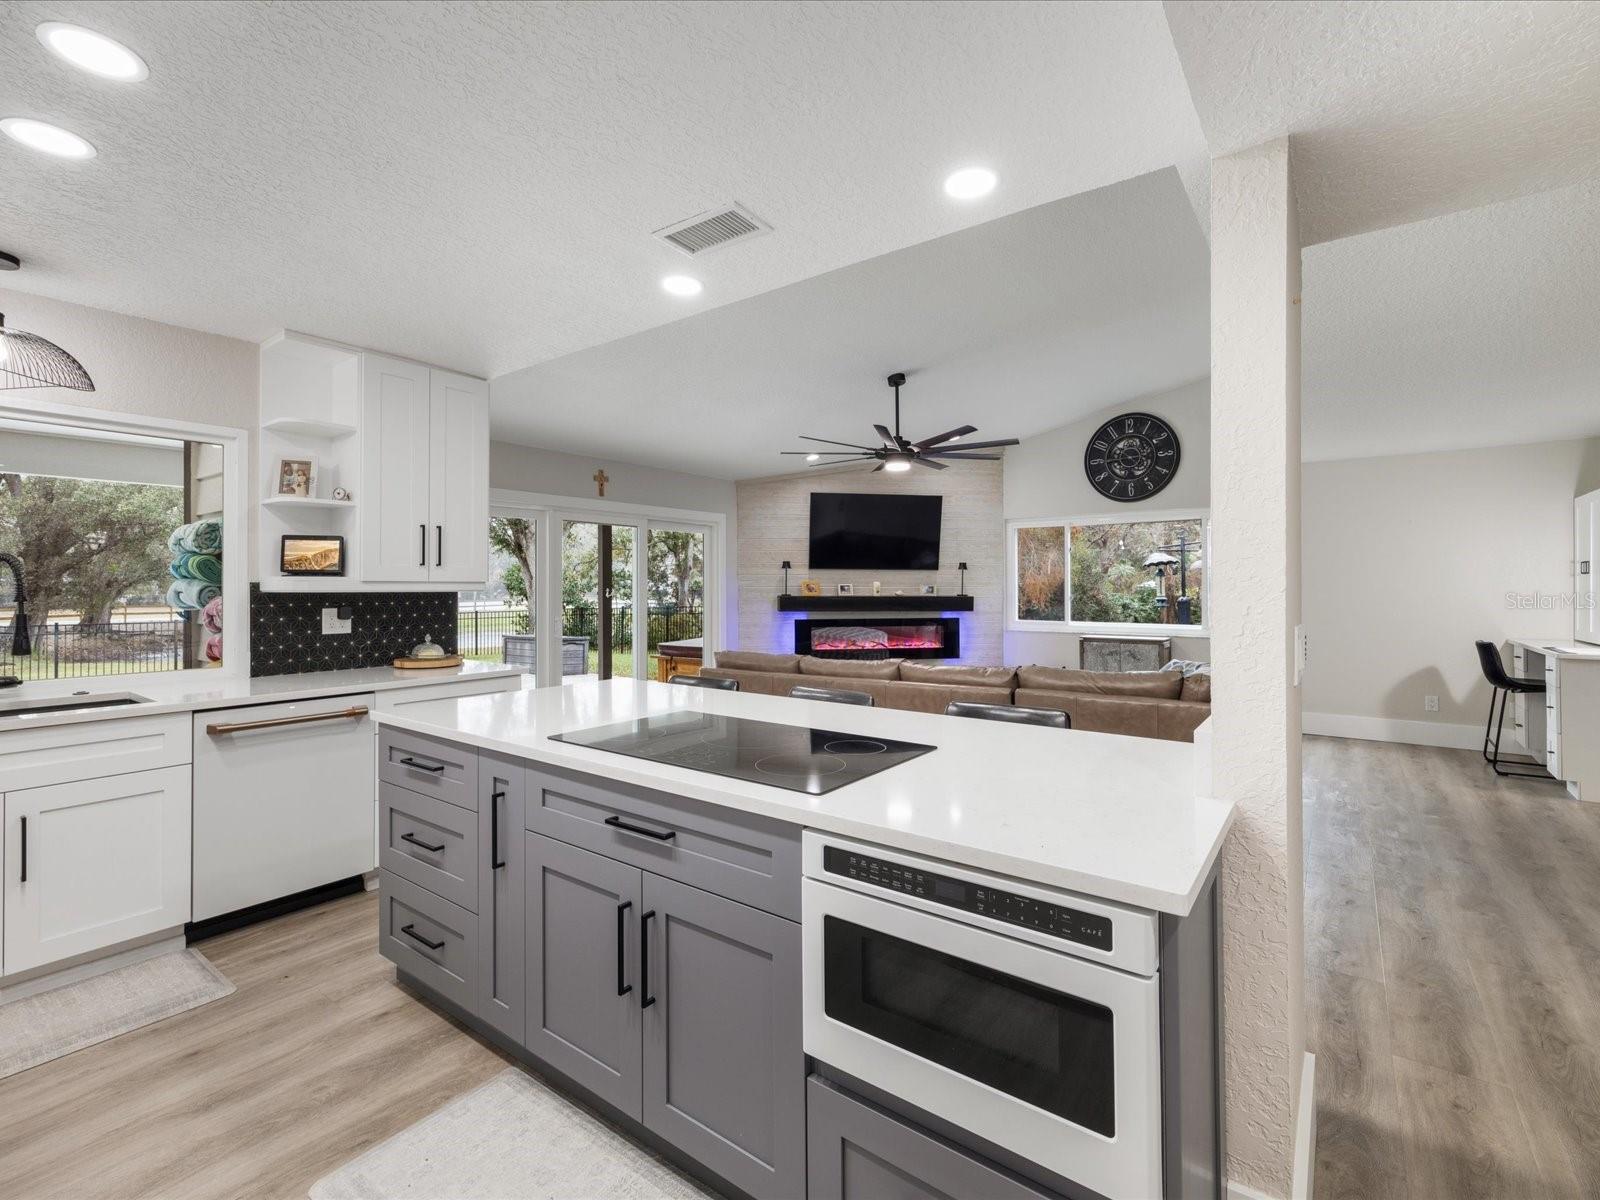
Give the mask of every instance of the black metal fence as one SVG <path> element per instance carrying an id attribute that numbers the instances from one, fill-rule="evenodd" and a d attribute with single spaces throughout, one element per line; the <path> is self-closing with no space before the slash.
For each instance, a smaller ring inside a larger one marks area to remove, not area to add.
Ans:
<path id="1" fill-rule="evenodd" d="M 31 629 L 32 655 L 16 659 L 10 656 L 10 623 L 0 633 L 0 675 L 15 675 L 27 681 L 100 676 L 180 669 L 185 623 L 176 620 L 117 623 L 48 624 Z"/>
<path id="2" fill-rule="evenodd" d="M 458 653 L 468 657 L 500 659 L 504 635 L 532 633 L 528 610 L 522 609 L 490 609 L 462 608 L 458 616 Z M 653 651 L 658 644 L 704 636 L 704 614 L 702 609 L 671 606 L 651 606 L 647 612 L 648 646 Z M 563 635 L 589 637 L 591 645 L 599 645 L 598 610 L 593 606 L 574 605 L 563 608 Z M 631 605 L 613 608 L 613 649 L 628 650 L 632 648 L 633 626 Z"/>

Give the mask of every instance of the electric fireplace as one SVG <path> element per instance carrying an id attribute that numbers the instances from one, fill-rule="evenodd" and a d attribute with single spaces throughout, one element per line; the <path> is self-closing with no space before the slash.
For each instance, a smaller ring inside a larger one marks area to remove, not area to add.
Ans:
<path id="1" fill-rule="evenodd" d="M 960 655 L 960 621 L 954 616 L 923 616 L 923 617 L 800 619 L 794 622 L 795 653 L 825 658 L 856 659 L 913 658 L 954 658 Z"/>

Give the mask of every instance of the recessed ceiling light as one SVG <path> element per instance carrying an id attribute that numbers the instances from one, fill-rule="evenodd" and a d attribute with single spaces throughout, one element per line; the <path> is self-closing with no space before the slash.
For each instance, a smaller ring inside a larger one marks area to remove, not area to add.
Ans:
<path id="1" fill-rule="evenodd" d="M 94 157 L 96 152 L 93 146 L 77 134 L 47 123 L 27 118 L 8 117 L 0 120 L 0 131 L 19 143 L 36 150 L 60 157 L 72 159 L 86 159 Z"/>
<path id="2" fill-rule="evenodd" d="M 41 43 L 62 59 L 83 70 L 108 79 L 130 82 L 146 80 L 149 75 L 148 67 L 138 55 L 113 39 L 84 27 L 58 22 L 47 22 L 38 26 L 36 33 Z"/>
<path id="3" fill-rule="evenodd" d="M 982 167 L 970 167 L 952 173 L 945 181 L 944 188 L 949 197 L 961 200 L 968 200 L 980 198 L 990 193 L 997 185 L 997 177 L 993 171 Z"/>
<path id="4" fill-rule="evenodd" d="M 704 287 L 699 280 L 692 277 L 681 275 L 671 275 L 662 279 L 661 286 L 669 294 L 680 297 L 692 297 L 700 294 Z"/>

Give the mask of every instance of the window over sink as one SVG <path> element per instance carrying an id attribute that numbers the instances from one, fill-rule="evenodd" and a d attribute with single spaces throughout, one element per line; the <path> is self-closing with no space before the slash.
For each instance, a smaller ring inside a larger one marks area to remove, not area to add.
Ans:
<path id="1" fill-rule="evenodd" d="M 30 681 L 87 678 L 220 666 L 223 658 L 223 526 L 227 454 L 220 443 L 126 431 L 108 416 L 107 427 L 19 415 L 13 410 L 0 414 L 0 549 L 22 564 L 23 604 L 32 653 L 14 654 L 20 597 L 14 572 L 0 566 L 0 675 Z"/>
<path id="2" fill-rule="evenodd" d="M 1176 513 L 1138 519 L 1108 517 L 1008 522 L 1009 568 L 1006 624 L 1012 629 L 1083 633 L 1137 629 L 1142 632 L 1205 636 L 1207 542 L 1209 523 L 1205 513 Z"/>

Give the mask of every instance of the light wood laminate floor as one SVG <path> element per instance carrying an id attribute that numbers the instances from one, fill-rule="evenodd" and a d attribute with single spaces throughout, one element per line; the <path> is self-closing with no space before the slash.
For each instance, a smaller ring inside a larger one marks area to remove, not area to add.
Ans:
<path id="1" fill-rule="evenodd" d="M 1304 759 L 1308 1041 L 1317 1056 L 1316 1200 L 1565 1200 L 1600 1196 L 1600 805 L 1577 803 L 1557 783 L 1498 779 L 1476 753 L 1330 738 L 1307 738 Z"/>
<path id="2" fill-rule="evenodd" d="M 377 954 L 377 897 L 364 893 L 207 941 L 199 947 L 238 989 L 226 998 L 0 1081 L 0 1193 L 6 1200 L 277 1197 L 303 1199 L 312 1183 L 341 1164 L 493 1076 L 507 1064 L 497 1053 L 393 984 L 393 967 Z"/>

